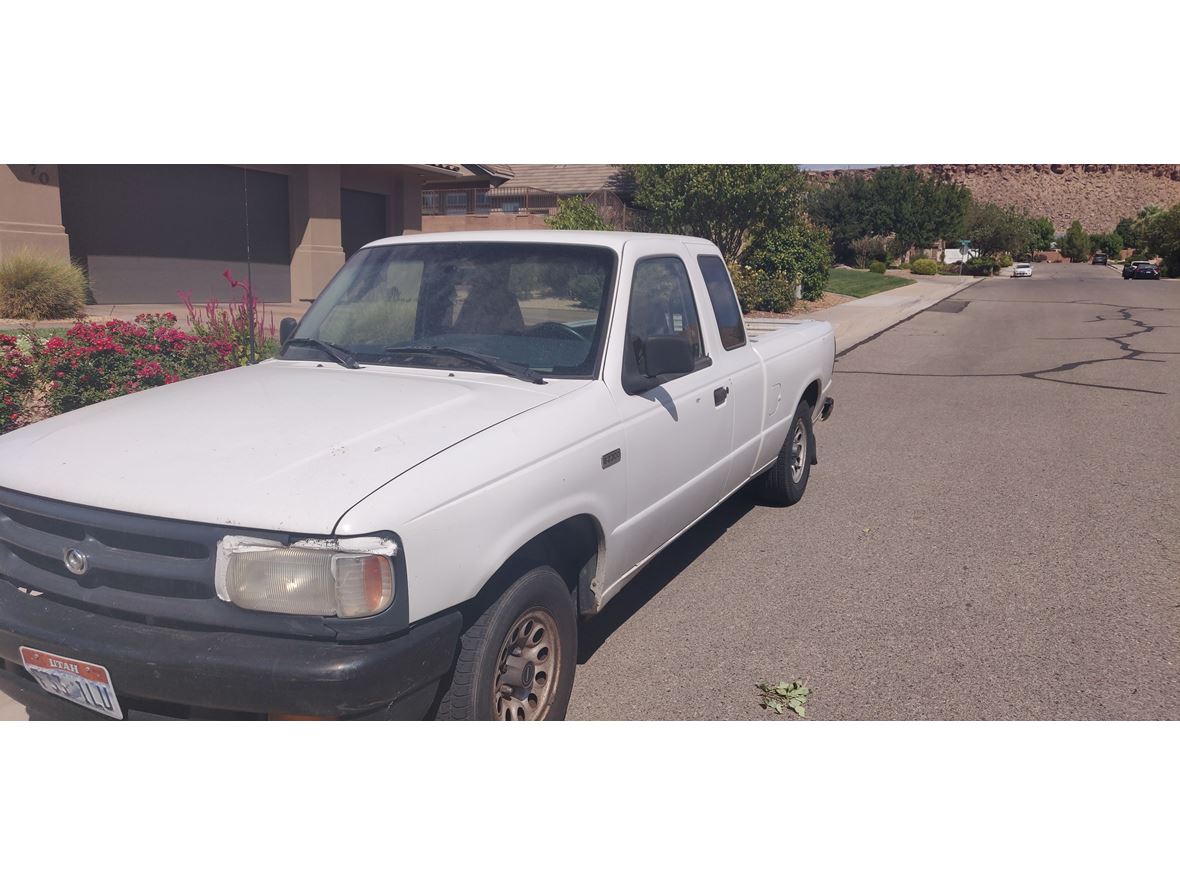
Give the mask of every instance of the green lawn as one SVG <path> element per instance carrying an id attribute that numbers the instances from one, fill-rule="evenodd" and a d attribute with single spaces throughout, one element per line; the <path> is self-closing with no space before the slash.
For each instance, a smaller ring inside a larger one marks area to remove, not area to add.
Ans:
<path id="1" fill-rule="evenodd" d="M 888 276 L 867 271 L 838 268 L 833 268 L 824 291 L 858 298 L 893 289 L 913 283 L 913 280 Z"/>

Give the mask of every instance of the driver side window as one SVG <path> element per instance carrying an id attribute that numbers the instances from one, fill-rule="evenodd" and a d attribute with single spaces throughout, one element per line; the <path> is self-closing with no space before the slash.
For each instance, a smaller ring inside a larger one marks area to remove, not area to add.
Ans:
<path id="1" fill-rule="evenodd" d="M 641 374 L 647 374 L 644 362 L 644 345 L 649 338 L 655 336 L 681 336 L 692 344 L 694 361 L 699 361 L 704 356 L 700 326 L 690 281 L 685 267 L 680 258 L 673 255 L 641 259 L 636 263 L 632 283 L 626 336 L 627 346 L 625 357 L 630 365 Z"/>

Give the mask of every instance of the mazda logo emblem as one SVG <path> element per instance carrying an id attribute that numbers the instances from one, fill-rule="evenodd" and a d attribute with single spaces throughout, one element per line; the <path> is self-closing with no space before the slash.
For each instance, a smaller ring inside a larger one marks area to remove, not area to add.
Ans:
<path id="1" fill-rule="evenodd" d="M 64 563 L 68 570 L 75 575 L 82 575 L 86 573 L 89 565 L 87 556 L 81 551 L 75 548 L 70 548 L 65 551 L 63 558 Z"/>

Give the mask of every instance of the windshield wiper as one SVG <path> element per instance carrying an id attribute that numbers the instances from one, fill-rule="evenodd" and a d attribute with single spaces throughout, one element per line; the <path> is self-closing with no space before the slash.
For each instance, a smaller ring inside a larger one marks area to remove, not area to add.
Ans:
<path id="1" fill-rule="evenodd" d="M 431 355 L 455 357 L 493 371 L 536 384 L 546 384 L 542 376 L 528 367 L 489 355 L 447 346 L 424 345 L 426 346 L 402 346 L 385 348 L 386 357 L 381 358 L 384 363 L 390 357 L 400 355 Z"/>
<path id="2" fill-rule="evenodd" d="M 345 367 L 351 369 L 358 369 L 363 368 L 351 352 L 336 345 L 313 338 L 292 338 L 287 341 L 284 348 L 291 346 L 305 346 L 317 348 Z"/>

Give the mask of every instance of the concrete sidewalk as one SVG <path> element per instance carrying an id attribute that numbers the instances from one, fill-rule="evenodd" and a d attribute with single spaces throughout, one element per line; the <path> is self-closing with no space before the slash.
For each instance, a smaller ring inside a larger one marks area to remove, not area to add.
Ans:
<path id="1" fill-rule="evenodd" d="M 747 329 L 753 334 L 771 331 L 784 325 L 806 320 L 823 320 L 831 323 L 835 329 L 837 352 L 841 353 L 881 332 L 986 278 L 980 277 L 935 276 L 901 288 L 864 297 L 829 308 L 814 311 L 795 317 L 779 319 L 746 318 Z"/>

